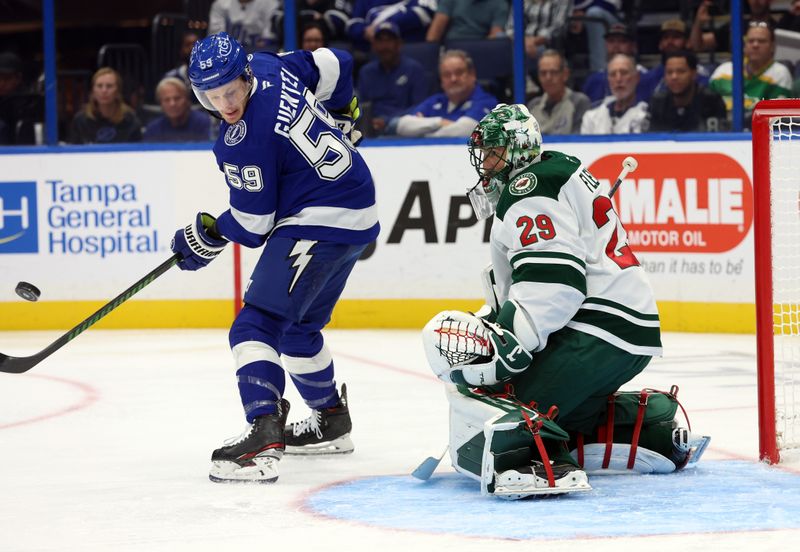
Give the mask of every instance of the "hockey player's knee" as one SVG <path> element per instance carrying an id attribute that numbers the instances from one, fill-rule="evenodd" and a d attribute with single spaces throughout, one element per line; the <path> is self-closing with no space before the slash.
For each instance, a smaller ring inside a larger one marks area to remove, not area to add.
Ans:
<path id="1" fill-rule="evenodd" d="M 290 322 L 283 318 L 272 314 L 261 309 L 245 304 L 233 323 L 229 333 L 229 341 L 231 348 L 242 342 L 256 341 L 266 343 L 277 350 L 282 336 Z"/>

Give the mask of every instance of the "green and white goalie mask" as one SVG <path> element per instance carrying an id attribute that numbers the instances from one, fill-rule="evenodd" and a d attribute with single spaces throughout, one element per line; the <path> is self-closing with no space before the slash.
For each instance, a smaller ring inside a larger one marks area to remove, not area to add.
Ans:
<path id="1" fill-rule="evenodd" d="M 493 215 L 510 173 L 529 165 L 541 152 L 542 139 L 539 124 L 524 104 L 499 104 L 478 123 L 471 135 L 469 143 L 470 159 L 480 178 L 479 182 L 467 191 L 468 196 L 478 219 L 483 220 Z"/>

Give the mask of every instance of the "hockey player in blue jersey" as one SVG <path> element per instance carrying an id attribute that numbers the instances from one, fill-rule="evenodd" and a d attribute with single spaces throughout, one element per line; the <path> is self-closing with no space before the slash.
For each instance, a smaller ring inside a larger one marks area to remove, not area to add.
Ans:
<path id="1" fill-rule="evenodd" d="M 238 387 L 248 425 L 244 433 L 213 452 L 210 479 L 219 482 L 275 482 L 278 477 L 277 463 L 283 454 L 345 453 L 353 451 L 345 385 L 337 392 L 332 358 L 321 334 L 360 254 L 379 234 L 373 179 L 363 159 L 336 122 L 353 122 L 352 58 L 345 52 L 323 48 L 314 52 L 298 51 L 279 56 L 267 53 L 246 54 L 240 44 L 223 32 L 197 42 L 192 52 L 188 72 L 196 96 L 205 108 L 223 118 L 213 152 L 229 188 L 230 207 L 217 218 L 201 212 L 191 224 L 175 233 L 172 250 L 183 255 L 178 267 L 192 271 L 209 264 L 231 240 L 248 247 L 264 247 L 244 295 L 244 306 L 231 327 L 229 338 L 237 370 Z M 308 419 L 286 426 L 289 403 L 283 398 L 286 370 L 312 413 Z"/>

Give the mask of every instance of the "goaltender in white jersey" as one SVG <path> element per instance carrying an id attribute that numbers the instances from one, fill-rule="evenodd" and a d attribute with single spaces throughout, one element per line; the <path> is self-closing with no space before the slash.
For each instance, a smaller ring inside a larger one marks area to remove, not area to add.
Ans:
<path id="1" fill-rule="evenodd" d="M 675 422 L 677 387 L 667 392 L 647 391 L 618 393 L 618 389 L 646 367 L 652 357 L 662 355 L 658 310 L 651 289 L 612 204 L 607 186 L 601 184 L 576 157 L 553 151 L 542 151 L 539 125 L 524 105 L 500 105 L 481 120 L 469 139 L 472 162 L 482 180 L 468 193 L 479 220 L 495 215 L 490 241 L 493 270 L 484 271 L 484 286 L 487 304 L 477 315 L 455 311 L 440 312 L 422 331 L 427 358 L 437 376 L 446 382 L 450 406 L 450 455 L 455 469 L 480 481 L 483 492 L 509 498 L 590 490 L 587 473 L 662 473 L 674 471 L 699 458 L 708 438 L 695 439 Z"/>

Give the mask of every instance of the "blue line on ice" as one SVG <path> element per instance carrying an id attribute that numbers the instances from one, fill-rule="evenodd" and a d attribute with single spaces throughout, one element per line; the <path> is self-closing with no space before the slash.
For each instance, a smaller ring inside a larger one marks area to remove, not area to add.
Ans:
<path id="1" fill-rule="evenodd" d="M 740 461 L 701 461 L 696 467 L 675 474 L 648 476 L 590 476 L 593 492 L 513 502 L 480 496 L 478 483 L 458 474 L 436 474 L 425 483 L 408 476 L 378 476 L 349 481 L 325 488 L 309 497 L 305 503 L 314 512 L 337 519 L 355 521 L 378 527 L 470 536 L 515 539 L 548 539 L 634 536 L 704 532 L 743 531 L 800 528 L 800 476 L 756 463 Z"/>

